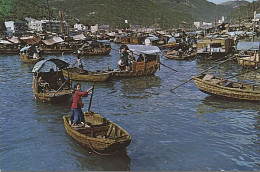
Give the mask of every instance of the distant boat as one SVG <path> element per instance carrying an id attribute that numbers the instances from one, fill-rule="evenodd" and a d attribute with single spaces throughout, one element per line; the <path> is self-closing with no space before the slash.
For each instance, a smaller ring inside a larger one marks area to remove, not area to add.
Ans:
<path id="1" fill-rule="evenodd" d="M 81 51 L 81 55 L 92 56 L 98 56 L 107 55 L 109 54 L 111 50 L 111 46 L 109 41 L 107 40 L 98 40 L 94 41 L 87 41 L 87 43 L 86 43 L 80 48 L 78 49 Z"/>
<path id="2" fill-rule="evenodd" d="M 252 84 L 246 84 L 238 82 L 231 81 L 211 75 L 207 74 L 203 74 L 193 77 L 194 82 L 201 91 L 206 93 L 209 94 L 216 95 L 228 98 L 243 100 L 258 101 L 260 101 L 260 87 Z"/>
<path id="3" fill-rule="evenodd" d="M 185 54 L 181 55 L 177 55 L 177 50 L 176 52 L 176 53 L 175 53 L 171 51 L 166 52 L 165 50 L 164 55 L 165 57 L 169 59 L 178 60 L 188 60 L 193 58 L 196 57 L 197 53 Z"/>
<path id="4" fill-rule="evenodd" d="M 43 60 L 36 63 L 32 71 L 33 73 L 34 71 L 33 80 L 33 89 L 34 95 L 36 99 L 41 100 L 45 102 L 57 103 L 61 103 L 66 101 L 70 99 L 72 95 L 71 82 L 65 78 L 61 71 L 62 68 L 68 67 L 69 64 L 61 60 L 57 59 L 50 59 L 48 60 Z M 54 70 L 54 69 L 59 69 L 55 71 Z M 43 80 L 41 81 L 38 80 Z"/>
<path id="5" fill-rule="evenodd" d="M 89 149 L 98 154 L 104 155 L 105 154 L 113 154 L 117 152 L 125 149 L 131 142 L 131 137 L 126 130 L 125 130 L 116 124 L 108 120 L 99 114 L 92 112 L 85 112 L 84 116 L 85 120 L 90 127 L 84 127 L 86 126 L 78 127 L 73 127 L 69 124 L 70 116 L 71 115 L 65 116 L 63 116 L 64 124 L 67 133 L 81 145 L 86 148 Z"/>
<path id="6" fill-rule="evenodd" d="M 260 42 L 238 42 L 236 49 L 240 52 L 237 55 L 238 64 L 243 67 L 246 68 L 252 68 L 259 67 L 260 65 L 259 52 L 260 46 Z"/>
<path id="7" fill-rule="evenodd" d="M 29 46 L 22 48 L 20 51 L 20 57 L 23 62 L 28 63 L 37 63 L 39 61 L 43 60 L 43 58 L 39 56 L 39 55 L 36 51 L 32 50 L 35 49 L 31 47 L 33 46 Z"/>
<path id="8" fill-rule="evenodd" d="M 111 80 L 113 78 L 113 74 L 112 72 L 100 71 L 89 71 L 85 70 L 81 71 L 79 68 L 73 67 L 75 68 L 68 68 L 62 69 L 63 75 L 65 76 L 71 80 L 81 81 L 98 82 L 103 82 Z"/>

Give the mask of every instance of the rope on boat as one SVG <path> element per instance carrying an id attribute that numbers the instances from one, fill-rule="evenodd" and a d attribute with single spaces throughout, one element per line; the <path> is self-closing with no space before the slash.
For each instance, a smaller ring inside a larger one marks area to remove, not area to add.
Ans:
<path id="1" fill-rule="evenodd" d="M 106 156 L 110 156 L 115 154 L 121 150 L 119 148 L 117 151 L 110 153 L 104 154 L 106 153 L 101 153 L 97 151 L 94 149 L 88 139 L 87 142 L 91 150 L 95 153 L 99 155 Z M 120 143 L 119 142 L 119 147 L 117 148 L 122 147 Z"/>

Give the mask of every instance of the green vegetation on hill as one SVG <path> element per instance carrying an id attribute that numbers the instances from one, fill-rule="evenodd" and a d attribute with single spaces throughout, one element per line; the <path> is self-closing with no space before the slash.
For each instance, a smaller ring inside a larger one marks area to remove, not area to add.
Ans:
<path id="1" fill-rule="evenodd" d="M 51 15 L 54 17 L 58 18 L 58 12 L 63 11 L 64 15 L 64 19 L 71 23 L 75 23 L 79 18 L 79 22 L 89 25 L 97 24 L 108 24 L 114 28 L 122 28 L 126 27 L 125 20 L 129 20 L 129 24 L 137 24 L 148 27 L 152 26 L 157 27 L 161 27 L 165 29 L 176 27 L 190 27 L 193 21 L 214 21 L 215 17 L 219 18 L 224 15 L 227 16 L 229 12 L 233 10 L 233 8 L 229 6 L 217 5 L 206 0 L 49 0 Z M 24 17 L 32 17 L 37 19 L 48 18 L 48 12 L 46 4 L 47 0 L 3 0 L 6 2 L 1 4 L 0 15 L 7 20 L 24 20 Z"/>
<path id="2" fill-rule="evenodd" d="M 42 1 L 40 0 L 0 0 L 1 1 L 3 1 L 0 4 L 0 13 L 1 19 L 8 20 L 24 20 L 25 17 L 31 17 L 40 19 L 45 17 L 46 19 L 48 16 L 48 12 L 46 4 L 42 3 Z"/>
<path id="3" fill-rule="evenodd" d="M 13 3 L 13 0 L 0 0 L 0 19 L 3 20 L 7 17 L 9 13 Z"/>
<path id="4" fill-rule="evenodd" d="M 252 11 L 256 11 L 256 13 L 260 13 L 260 3 L 258 0 L 257 2 L 251 3 L 246 4 L 241 6 L 237 10 L 232 12 L 229 16 L 228 19 L 233 23 L 239 23 L 239 22 L 241 23 L 251 21 L 249 20 L 253 19 L 253 14 L 254 12 Z"/>

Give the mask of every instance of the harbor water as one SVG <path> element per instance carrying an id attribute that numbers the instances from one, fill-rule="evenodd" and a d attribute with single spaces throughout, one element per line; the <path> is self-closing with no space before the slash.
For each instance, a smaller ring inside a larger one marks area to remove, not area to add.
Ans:
<path id="1" fill-rule="evenodd" d="M 194 170 L 260 170 L 260 104 L 256 102 L 237 101 L 211 96 L 199 91 L 193 80 L 173 91 L 174 87 L 200 72 L 215 64 L 216 62 L 196 59 L 187 61 L 178 61 L 161 58 L 162 63 L 177 70 L 176 72 L 162 66 L 160 70 L 153 76 L 120 79 L 104 83 L 96 83 L 91 110 L 99 113 L 128 131 L 132 138 L 132 142 L 127 148 L 125 153 L 119 153 L 112 156 L 100 156 L 85 149 L 73 140 L 65 131 L 62 116 L 70 114 L 70 101 L 64 104 L 50 104 L 35 100 L 32 88 L 32 64 L 25 64 L 20 60 L 19 55 L 0 55 L 0 81 L 1 99 L 0 134 L 0 170 L 17 171 L 76 171 L 89 170 L 93 171 L 106 170 L 114 171 L 137 170 L 175 170 L 179 171 Z M 112 44 L 113 49 L 109 56 L 87 57 L 82 58 L 84 68 L 88 70 L 104 70 L 108 68 L 112 69 L 117 67 L 119 45 Z M 213 70 L 220 76 L 229 76 L 238 74 L 241 69 L 235 62 L 230 61 Z M 56 58 L 64 60 L 73 65 L 77 58 L 72 55 L 44 55 L 45 59 Z M 83 91 L 87 89 L 94 83 L 81 82 Z M 84 106 L 83 110 L 87 112 L 89 97 L 83 99 Z M 240 76 L 239 80 L 246 80 L 249 78 Z M 259 79 L 248 76 L 252 79 Z"/>

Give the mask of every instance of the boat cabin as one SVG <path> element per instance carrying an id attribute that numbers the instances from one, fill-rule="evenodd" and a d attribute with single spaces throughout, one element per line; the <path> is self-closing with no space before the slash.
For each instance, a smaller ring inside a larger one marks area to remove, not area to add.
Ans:
<path id="1" fill-rule="evenodd" d="M 34 94 L 36 99 L 39 99 L 44 101 L 53 102 L 65 101 L 66 100 L 71 96 L 72 92 L 71 87 L 71 83 L 69 78 L 65 78 L 61 70 L 62 69 L 68 67 L 69 65 L 68 63 L 58 59 L 51 59 L 47 60 L 43 60 L 36 63 L 32 71 L 34 73 L 33 78 L 33 88 Z"/>

